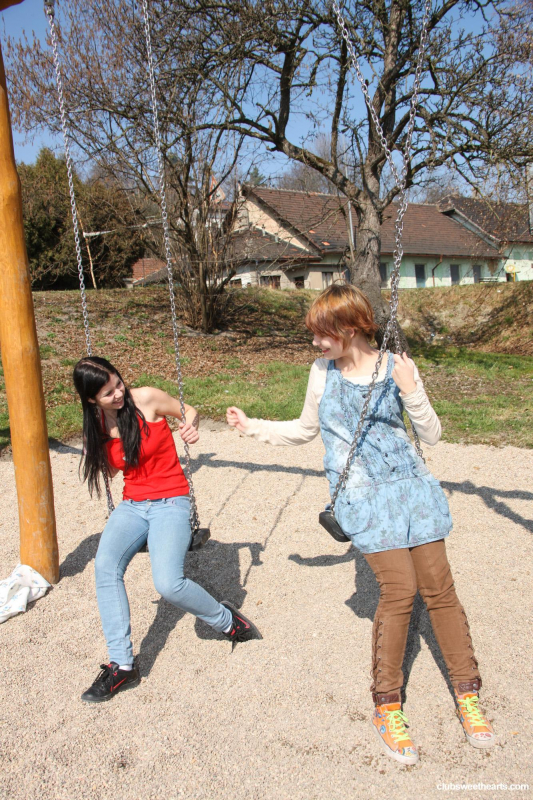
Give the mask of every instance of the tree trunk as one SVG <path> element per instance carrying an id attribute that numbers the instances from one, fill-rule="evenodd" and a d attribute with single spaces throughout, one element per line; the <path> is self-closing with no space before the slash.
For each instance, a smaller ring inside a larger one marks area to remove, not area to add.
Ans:
<path id="1" fill-rule="evenodd" d="M 375 337 L 380 348 L 389 316 L 389 306 L 382 296 L 381 287 L 381 278 L 379 269 L 380 257 L 381 229 L 381 221 L 379 212 L 369 203 L 361 208 L 358 215 L 357 248 L 355 264 L 351 265 L 350 271 L 352 283 L 363 291 L 369 299 L 374 311 L 375 320 L 379 327 Z M 409 346 L 402 330 L 398 324 L 398 334 L 400 342 L 400 350 L 410 354 Z M 397 349 L 394 339 L 391 335 L 386 347 L 395 353 Z"/>
<path id="2" fill-rule="evenodd" d="M 211 331 L 209 322 L 208 303 L 208 290 L 206 278 L 206 271 L 204 263 L 202 261 L 199 265 L 199 296 L 201 311 L 201 328 L 204 333 L 210 333 Z"/>
<path id="3" fill-rule="evenodd" d="M 358 210 L 358 218 L 357 241 L 355 263 L 351 264 L 350 271 L 352 283 L 359 288 L 367 295 L 374 310 L 376 321 L 379 325 L 388 312 L 386 304 L 382 298 L 381 291 L 381 281 L 379 269 L 380 255 L 380 235 L 381 221 L 379 212 L 369 203 Z"/>

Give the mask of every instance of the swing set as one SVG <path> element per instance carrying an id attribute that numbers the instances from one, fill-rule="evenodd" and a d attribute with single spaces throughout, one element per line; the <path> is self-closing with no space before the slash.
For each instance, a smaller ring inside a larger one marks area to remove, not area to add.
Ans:
<path id="1" fill-rule="evenodd" d="M 0 338 L 10 422 L 19 514 L 21 563 L 31 566 L 51 583 L 59 581 L 59 561 L 43 387 L 27 255 L 25 246 L 20 185 L 16 169 L 4 66 L 0 48 Z M 398 294 L 402 248 L 403 219 L 408 205 L 406 185 L 408 159 L 414 127 L 431 4 L 431 0 L 426 0 L 401 172 L 397 169 L 370 97 L 338 1 L 333 0 L 333 7 L 341 34 L 347 45 L 351 62 L 359 81 L 374 125 L 399 192 L 399 205 L 395 228 L 394 268 L 391 277 L 390 312 L 375 368 L 345 468 L 335 489 L 330 508 L 320 514 L 319 522 L 338 541 L 348 541 L 334 518 L 335 500 L 346 484 L 351 463 L 356 453 L 387 344 L 392 341 L 398 353 L 400 346 L 397 322 Z M 158 166 L 159 193 L 181 414 L 185 414 L 165 183 L 150 27 L 148 0 L 141 0 L 149 77 L 152 114 Z M 92 355 L 88 310 L 84 279 L 72 165 L 55 25 L 54 0 L 44 0 L 45 11 L 49 21 L 64 143 L 80 289 L 86 350 L 88 356 Z M 209 529 L 200 527 L 192 479 L 189 448 L 185 442 L 184 471 L 190 486 L 192 536 L 190 549 L 199 549 L 209 537 Z M 109 514 L 114 509 L 108 475 L 104 475 Z M 24 0 L 0 0 L 1 11 Z M 417 434 L 412 428 L 418 455 L 423 456 Z"/>

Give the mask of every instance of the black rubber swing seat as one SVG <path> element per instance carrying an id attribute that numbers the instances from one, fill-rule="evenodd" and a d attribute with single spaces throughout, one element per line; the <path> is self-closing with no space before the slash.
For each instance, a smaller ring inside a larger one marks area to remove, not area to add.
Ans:
<path id="1" fill-rule="evenodd" d="M 201 549 L 206 543 L 211 536 L 209 528 L 199 528 L 192 533 L 191 541 L 189 547 L 189 551 L 195 551 Z"/>
<path id="2" fill-rule="evenodd" d="M 328 509 L 319 513 L 319 522 L 334 539 L 339 542 L 348 542 L 351 540 L 344 533 L 331 510 Z"/>

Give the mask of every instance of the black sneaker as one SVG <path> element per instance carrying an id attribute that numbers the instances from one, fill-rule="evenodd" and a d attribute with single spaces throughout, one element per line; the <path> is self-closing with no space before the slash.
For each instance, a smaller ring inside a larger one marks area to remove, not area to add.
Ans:
<path id="1" fill-rule="evenodd" d="M 231 612 L 233 620 L 233 625 L 230 631 L 222 634 L 234 644 L 238 642 L 244 642 L 253 639 L 262 639 L 262 635 L 254 624 L 238 610 L 229 601 L 223 601 L 221 604 Z"/>
<path id="2" fill-rule="evenodd" d="M 132 670 L 120 670 L 118 664 L 112 662 L 107 665 L 101 665 L 101 672 L 88 690 L 82 694 L 81 699 L 86 702 L 93 703 L 98 703 L 108 701 L 119 692 L 126 689 L 133 688 L 140 683 L 140 677 L 136 665 L 133 666 Z"/>

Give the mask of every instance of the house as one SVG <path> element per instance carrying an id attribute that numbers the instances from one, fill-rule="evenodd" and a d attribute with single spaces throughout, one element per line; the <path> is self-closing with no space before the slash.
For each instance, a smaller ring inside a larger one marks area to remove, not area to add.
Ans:
<path id="1" fill-rule="evenodd" d="M 332 195 L 250 186 L 243 186 L 240 212 L 240 230 L 255 235 L 258 230 L 265 237 L 274 237 L 279 253 L 286 253 L 285 259 L 254 258 L 252 247 L 245 262 L 238 265 L 236 279 L 243 285 L 263 284 L 284 288 L 307 288 L 322 289 L 345 274 L 346 264 L 345 257 L 351 246 L 357 250 L 357 229 L 355 213 L 350 208 L 347 199 Z M 450 215 L 444 213 L 434 204 L 410 204 L 404 218 L 403 245 L 404 253 L 401 266 L 400 288 L 410 288 L 470 283 L 505 279 L 498 243 L 481 236 Z M 393 265 L 396 207 L 393 203 L 386 212 L 382 225 L 381 258 L 380 269 L 383 287 L 389 286 Z"/>
<path id="2" fill-rule="evenodd" d="M 455 196 L 448 196 L 439 203 L 438 207 L 441 212 L 458 222 L 488 243 L 498 248 L 500 255 L 500 263 L 498 273 L 498 280 L 533 280 L 533 204 L 495 203 L 485 200 Z"/>
<path id="3" fill-rule="evenodd" d="M 160 259 L 153 257 L 142 257 L 135 262 L 132 267 L 132 275 L 130 279 L 126 281 L 127 285 L 132 286 L 141 285 L 145 285 L 149 283 L 158 282 L 167 278 L 167 267 L 165 262 Z"/>
<path id="4" fill-rule="evenodd" d="M 357 251 L 357 218 L 347 199 L 334 195 L 243 185 L 237 203 L 237 222 L 225 255 L 228 267 L 236 272 L 230 283 L 235 286 L 260 285 L 283 289 L 299 288 L 322 289 L 346 275 L 349 250 Z M 405 214 L 403 228 L 403 254 L 400 272 L 400 288 L 438 287 L 470 283 L 533 279 L 533 239 L 527 205 L 495 204 L 469 198 L 449 196 L 438 204 L 410 204 Z M 389 288 L 394 262 L 396 204 L 392 204 L 385 212 L 381 228 L 381 255 L 380 268 L 382 287 Z M 166 277 L 165 265 L 156 259 L 145 258 L 134 264 L 133 285 L 141 284 Z"/>

